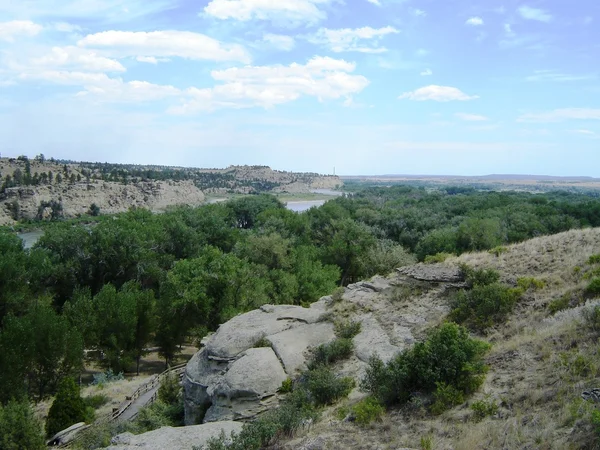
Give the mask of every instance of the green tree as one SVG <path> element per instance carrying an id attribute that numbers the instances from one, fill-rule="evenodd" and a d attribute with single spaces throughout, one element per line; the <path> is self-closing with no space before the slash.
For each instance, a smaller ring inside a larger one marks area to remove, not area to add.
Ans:
<path id="1" fill-rule="evenodd" d="M 67 377 L 61 380 L 56 397 L 49 411 L 46 423 L 46 434 L 50 437 L 74 424 L 86 421 L 86 408 L 85 403 L 80 394 L 80 389 L 72 378 Z"/>
<path id="2" fill-rule="evenodd" d="M 11 400 L 4 406 L 0 405 L 0 449 L 5 450 L 44 450 L 46 448 L 41 425 L 34 416 L 32 409 L 27 401 L 19 401 Z"/>

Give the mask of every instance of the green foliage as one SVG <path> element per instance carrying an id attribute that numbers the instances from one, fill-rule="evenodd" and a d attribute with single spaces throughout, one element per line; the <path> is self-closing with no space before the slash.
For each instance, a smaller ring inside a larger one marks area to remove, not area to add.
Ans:
<path id="1" fill-rule="evenodd" d="M 253 348 L 270 348 L 272 347 L 272 343 L 267 339 L 263 337 L 264 338 L 262 338 L 254 344 Z"/>
<path id="2" fill-rule="evenodd" d="M 343 287 L 339 287 L 335 289 L 335 290 L 331 295 L 332 299 L 334 302 L 338 302 L 342 300 L 345 292 L 345 288 Z"/>
<path id="3" fill-rule="evenodd" d="M 5 406 L 0 405 L 0 449 L 5 450 L 42 450 L 46 449 L 45 442 L 43 436 L 41 425 L 35 418 L 32 410 L 29 404 L 25 401 L 18 402 L 11 399 Z"/>
<path id="4" fill-rule="evenodd" d="M 170 405 L 158 400 L 149 405 L 141 409 L 133 422 L 132 427 L 136 434 L 146 433 L 166 426 L 183 426 L 183 403 Z"/>
<path id="5" fill-rule="evenodd" d="M 179 377 L 171 371 L 161 380 L 161 384 L 158 390 L 158 399 L 162 402 L 168 405 L 172 405 L 179 404 L 182 398 L 182 388 L 179 382 Z"/>
<path id="6" fill-rule="evenodd" d="M 101 394 L 85 397 L 83 399 L 86 406 L 87 407 L 89 407 L 93 409 L 97 409 L 108 403 L 111 400 L 108 396 Z"/>
<path id="7" fill-rule="evenodd" d="M 385 411 L 384 407 L 381 404 L 376 398 L 369 396 L 352 406 L 351 410 L 357 424 L 365 426 L 374 421 L 380 420 Z"/>
<path id="8" fill-rule="evenodd" d="M 436 389 L 433 394 L 434 402 L 431 407 L 431 412 L 437 415 L 441 414 L 445 411 L 453 407 L 464 403 L 464 392 L 451 385 L 449 385 L 443 382 L 436 382 Z"/>
<path id="9" fill-rule="evenodd" d="M 287 378 L 287 379 L 283 381 L 281 386 L 278 391 L 279 393 L 283 394 L 292 392 L 293 388 L 293 381 L 291 378 Z"/>
<path id="10" fill-rule="evenodd" d="M 545 288 L 546 284 L 544 281 L 531 277 L 522 277 L 517 279 L 517 286 L 525 291 L 530 289 L 539 290 Z"/>
<path id="11" fill-rule="evenodd" d="M 338 338 L 345 339 L 352 339 L 361 332 L 361 323 L 356 321 L 352 321 L 348 322 L 339 322 L 335 324 L 335 333 Z"/>
<path id="12" fill-rule="evenodd" d="M 498 283 L 500 279 L 500 274 L 496 271 L 492 269 L 476 269 L 471 267 L 466 264 L 461 264 L 460 267 L 466 282 L 472 287 L 485 286 L 493 284 Z"/>
<path id="13" fill-rule="evenodd" d="M 497 257 L 507 252 L 508 252 L 509 249 L 506 247 L 502 246 L 498 246 L 498 247 L 493 248 L 488 251 L 489 253 L 494 255 Z"/>
<path id="14" fill-rule="evenodd" d="M 432 393 L 438 388 L 438 384 L 442 383 L 466 394 L 473 392 L 482 384 L 487 369 L 482 358 L 490 347 L 487 343 L 470 338 L 466 329 L 453 323 L 447 323 L 432 331 L 425 342 L 417 343 L 410 349 L 403 351 L 387 363 L 383 363 L 378 357 L 371 358 L 365 377 L 361 382 L 361 387 L 382 402 L 389 405 L 408 402 L 414 392 Z"/>
<path id="15" fill-rule="evenodd" d="M 104 386 L 109 383 L 124 380 L 124 377 L 122 372 L 115 374 L 112 369 L 109 368 L 107 371 L 99 373 L 93 374 L 93 381 L 90 383 L 93 385 L 100 386 Z"/>
<path id="16" fill-rule="evenodd" d="M 592 279 L 588 286 L 586 287 L 585 292 L 588 296 L 592 297 L 596 297 L 600 296 L 600 277 L 599 277 Z"/>
<path id="17" fill-rule="evenodd" d="M 463 290 L 457 293 L 450 303 L 451 308 L 450 319 L 462 324 L 464 324 L 475 330 L 482 331 L 496 324 L 503 323 L 514 307 L 521 296 L 523 291 L 519 288 L 515 289 L 496 283 L 491 284 L 475 284 L 472 290 Z"/>
<path id="18" fill-rule="evenodd" d="M 420 439 L 420 449 L 423 450 L 433 450 L 433 437 L 431 436 L 422 436 Z"/>
<path id="19" fill-rule="evenodd" d="M 46 434 L 51 437 L 58 432 L 64 430 L 72 425 L 86 420 L 86 406 L 84 400 L 81 398 L 79 388 L 72 378 L 64 378 L 60 383 L 56 397 L 49 411 L 46 423 Z"/>
<path id="20" fill-rule="evenodd" d="M 324 366 L 320 366 L 305 373 L 306 379 L 306 386 L 317 406 L 332 404 L 348 395 L 355 386 L 354 379 L 350 377 L 340 378 L 336 377 L 332 370 Z"/>
<path id="21" fill-rule="evenodd" d="M 589 265 L 600 264 L 600 254 L 596 254 L 589 257 L 588 262 Z"/>
<path id="22" fill-rule="evenodd" d="M 570 307 L 571 300 L 571 296 L 569 294 L 565 294 L 559 298 L 551 301 L 548 305 L 549 312 L 553 315 L 560 311 L 567 309 Z"/>
<path id="23" fill-rule="evenodd" d="M 493 416 L 497 414 L 499 408 L 495 400 L 484 399 L 471 403 L 471 409 L 474 414 L 474 421 L 480 421 L 489 416 Z"/>
<path id="24" fill-rule="evenodd" d="M 314 368 L 319 366 L 332 364 L 340 360 L 347 359 L 352 354 L 353 348 L 352 340 L 348 338 L 337 338 L 327 344 L 322 344 L 315 349 L 308 367 Z"/>
<path id="25" fill-rule="evenodd" d="M 427 264 L 443 263 L 444 262 L 449 258 L 456 255 L 449 253 L 441 252 L 434 255 L 429 255 L 424 258 L 424 263 Z"/>

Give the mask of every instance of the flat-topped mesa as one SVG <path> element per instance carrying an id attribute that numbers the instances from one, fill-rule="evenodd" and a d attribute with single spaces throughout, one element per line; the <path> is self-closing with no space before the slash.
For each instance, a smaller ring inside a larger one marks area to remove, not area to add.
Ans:
<path id="1" fill-rule="evenodd" d="M 278 404 L 277 391 L 285 380 L 293 377 L 306 368 L 307 349 L 334 339 L 333 324 L 320 321 L 325 313 L 328 299 L 324 298 L 307 308 L 296 306 L 279 306 L 267 305 L 236 317 L 222 325 L 208 340 L 204 348 L 189 361 L 184 378 L 186 424 L 227 420 L 240 420 L 249 419 Z M 256 345 L 268 345 L 256 349 Z"/>

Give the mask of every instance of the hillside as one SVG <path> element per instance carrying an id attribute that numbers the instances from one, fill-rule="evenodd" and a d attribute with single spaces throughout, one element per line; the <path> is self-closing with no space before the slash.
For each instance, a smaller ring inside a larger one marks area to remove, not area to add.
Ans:
<path id="1" fill-rule="evenodd" d="M 214 196 L 261 193 L 265 192 L 301 194 L 317 189 L 335 189 L 342 185 L 340 178 L 308 173 L 297 173 L 277 171 L 265 166 L 233 166 L 226 169 L 202 169 L 160 166 L 145 166 L 49 160 L 39 154 L 35 159 L 20 158 L 0 158 L 0 225 L 11 225 L 17 220 L 44 220 L 62 217 L 77 217 L 87 214 L 126 212 L 130 207 L 141 207 L 156 211 L 162 211 L 169 206 L 181 204 L 198 206 L 205 202 L 205 193 Z"/>
<path id="2" fill-rule="evenodd" d="M 538 238 L 508 247 L 499 257 L 487 252 L 467 254 L 447 260 L 441 266 L 451 268 L 465 262 L 472 267 L 494 269 L 501 273 L 501 281 L 513 285 L 521 277 L 534 277 L 546 285 L 540 290 L 528 290 L 506 322 L 491 329 L 480 336 L 493 345 L 485 360 L 489 368 L 484 384 L 472 398 L 437 417 L 427 410 L 425 402 L 413 401 L 403 407 L 390 409 L 381 420 L 365 427 L 344 420 L 339 411 L 357 401 L 361 394 L 327 410 L 317 424 L 283 446 L 289 449 L 327 448 L 378 449 L 416 448 L 451 449 L 542 449 L 597 448 L 598 438 L 590 421 L 590 412 L 595 406 L 580 399 L 583 392 L 600 386 L 600 367 L 598 363 L 597 334 L 582 323 L 582 312 L 585 301 L 584 290 L 589 283 L 584 274 L 595 270 L 587 263 L 592 255 L 600 253 L 600 229 L 587 229 Z M 447 310 L 448 298 L 433 283 L 429 289 L 419 290 L 398 300 L 398 288 L 392 288 L 374 295 L 369 302 L 357 302 L 344 294 L 344 301 L 350 317 L 358 317 L 371 312 L 391 319 L 398 314 L 415 317 L 416 310 L 421 316 Z M 476 418 L 471 405 L 478 401 L 497 405 L 498 411 L 482 420 Z M 399 274 L 388 277 L 390 285 L 398 284 Z M 552 310 L 566 308 L 553 316 Z"/>

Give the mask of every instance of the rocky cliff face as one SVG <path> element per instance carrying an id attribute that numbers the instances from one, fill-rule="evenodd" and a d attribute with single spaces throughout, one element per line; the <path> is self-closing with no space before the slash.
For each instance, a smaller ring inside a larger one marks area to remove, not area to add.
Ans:
<path id="1" fill-rule="evenodd" d="M 43 203 L 55 202 L 62 205 L 64 217 L 74 217 L 88 213 L 91 205 L 96 204 L 100 209 L 100 213 L 115 213 L 127 211 L 131 207 L 141 207 L 156 211 L 160 211 L 172 205 L 184 204 L 194 206 L 200 206 L 205 200 L 204 194 L 190 181 L 173 182 L 157 181 L 139 182 L 126 185 L 120 183 L 97 181 L 93 181 L 89 183 L 61 184 L 38 186 L 16 187 L 7 189 L 3 198 L 0 202 L 0 225 L 13 224 L 14 204 L 18 204 L 19 212 L 19 218 L 32 219 L 37 218 L 47 218 L 51 213 L 50 208 L 40 208 Z"/>
<path id="2" fill-rule="evenodd" d="M 441 294 L 457 286 L 461 279 L 460 271 L 440 266 L 419 265 L 386 278 L 376 277 L 369 281 L 357 283 L 346 288 L 341 300 L 334 300 L 329 295 L 308 307 L 266 305 L 258 309 L 236 317 L 221 326 L 216 333 L 207 339 L 203 348 L 188 363 L 184 379 L 186 424 L 230 420 L 248 420 L 277 405 L 279 398 L 278 390 L 284 380 L 298 376 L 306 367 L 311 349 L 335 339 L 334 322 L 351 320 L 361 322 L 361 332 L 353 338 L 354 354 L 340 369 L 340 374 L 361 378 L 371 356 L 376 353 L 386 361 L 415 341 L 415 336 L 420 336 L 424 330 L 437 323 L 448 311 Z"/>

